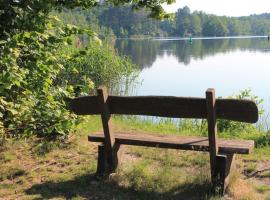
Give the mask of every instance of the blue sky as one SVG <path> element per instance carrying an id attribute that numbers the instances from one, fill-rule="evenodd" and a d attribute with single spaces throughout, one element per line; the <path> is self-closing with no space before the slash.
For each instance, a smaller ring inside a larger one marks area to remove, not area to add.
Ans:
<path id="1" fill-rule="evenodd" d="M 173 4 L 169 6 L 165 5 L 164 6 L 165 10 L 168 12 L 174 12 L 179 8 L 180 8 L 184 6 L 188 6 L 191 10 L 191 11 L 200 10 L 198 11 L 203 11 L 209 14 L 223 15 L 230 16 L 246 16 L 252 14 L 258 14 L 267 12 L 270 13 L 270 0 L 176 0 L 176 3 Z"/>

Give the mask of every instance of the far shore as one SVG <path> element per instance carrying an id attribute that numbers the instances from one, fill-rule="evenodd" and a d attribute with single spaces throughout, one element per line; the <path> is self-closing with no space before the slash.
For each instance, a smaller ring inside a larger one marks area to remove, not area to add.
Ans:
<path id="1" fill-rule="evenodd" d="M 247 36 L 232 36 L 214 37 L 199 36 L 189 37 L 157 37 L 141 36 L 133 37 L 129 37 L 117 38 L 117 40 L 143 40 L 147 39 L 156 40 L 189 40 L 191 37 L 194 40 L 205 40 L 222 39 L 239 39 L 256 38 L 265 38 L 269 37 L 267 35 L 261 36 L 254 36 L 251 35 Z"/>

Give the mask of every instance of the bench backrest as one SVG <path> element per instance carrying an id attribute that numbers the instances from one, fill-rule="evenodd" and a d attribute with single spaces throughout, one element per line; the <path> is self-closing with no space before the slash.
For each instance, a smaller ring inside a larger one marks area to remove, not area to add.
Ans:
<path id="1" fill-rule="evenodd" d="M 169 96 L 108 96 L 106 101 L 110 114 L 139 115 L 156 116 L 163 117 L 182 118 L 207 119 L 207 108 L 206 104 L 207 102 L 206 98 L 179 97 Z M 225 119 L 243 122 L 254 123 L 258 121 L 258 109 L 255 103 L 250 100 L 228 99 L 216 99 L 215 101 L 216 119 Z M 76 98 L 71 101 L 71 110 L 78 115 L 86 115 L 101 114 L 101 108 L 99 105 L 99 100 L 98 96 L 85 96 Z"/>
<path id="2" fill-rule="evenodd" d="M 216 119 L 227 119 L 242 122 L 255 123 L 258 119 L 258 109 L 255 103 L 250 100 L 226 99 L 216 99 L 214 89 L 208 89 L 206 92 L 206 98 L 192 98 L 164 96 L 135 96 L 131 97 L 117 96 L 109 96 L 105 87 L 102 87 L 97 90 L 97 96 L 88 96 L 75 98 L 71 102 L 71 110 L 79 115 L 101 114 L 102 121 L 105 138 L 105 147 L 108 157 L 109 162 L 113 160 L 113 156 L 115 140 L 114 136 L 110 128 L 110 118 L 111 114 L 142 115 L 179 118 L 188 118 L 207 119 L 208 125 L 208 135 L 210 159 L 212 177 L 214 177 L 214 169 L 216 158 L 218 154 L 218 145 Z"/>

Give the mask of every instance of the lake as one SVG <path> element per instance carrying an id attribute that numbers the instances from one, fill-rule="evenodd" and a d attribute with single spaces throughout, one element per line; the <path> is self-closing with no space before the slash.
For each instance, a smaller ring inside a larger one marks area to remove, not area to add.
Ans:
<path id="1" fill-rule="evenodd" d="M 115 47 L 121 55 L 127 55 L 140 69 L 140 71 L 136 86 L 132 91 L 132 95 L 164 95 L 183 96 L 204 97 L 207 88 L 216 88 L 216 97 L 226 97 L 235 94 L 244 89 L 251 89 L 252 93 L 258 96 L 264 100 L 263 107 L 268 113 L 270 110 L 270 42 L 264 37 L 238 37 L 234 38 L 197 38 L 192 40 L 180 38 L 154 39 L 139 39 L 135 40 L 131 39 L 122 39 L 116 41 Z"/>

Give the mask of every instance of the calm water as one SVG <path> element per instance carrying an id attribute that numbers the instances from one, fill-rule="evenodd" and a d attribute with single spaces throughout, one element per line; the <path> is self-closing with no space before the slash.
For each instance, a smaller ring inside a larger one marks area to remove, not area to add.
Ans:
<path id="1" fill-rule="evenodd" d="M 167 95 L 204 97 L 207 88 L 215 88 L 217 97 L 226 97 L 235 94 L 244 89 L 251 89 L 253 94 L 258 96 L 264 100 L 263 106 L 265 110 L 270 111 L 270 42 L 265 38 L 223 38 L 215 39 L 211 38 L 205 39 L 194 39 L 191 44 L 188 40 L 176 39 L 168 39 L 130 40 L 117 40 L 115 45 L 120 54 L 129 56 L 140 68 L 139 80 L 140 84 L 136 84 L 135 90 L 131 93 L 138 95 Z"/>

